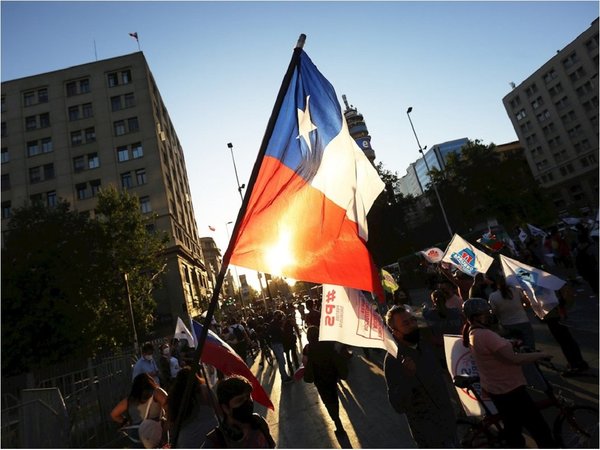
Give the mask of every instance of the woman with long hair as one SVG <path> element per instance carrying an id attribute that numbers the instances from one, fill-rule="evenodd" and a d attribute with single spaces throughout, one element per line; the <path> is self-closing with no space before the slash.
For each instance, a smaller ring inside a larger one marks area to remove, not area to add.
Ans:
<path id="1" fill-rule="evenodd" d="M 218 425 L 217 414 L 221 415 L 215 395 L 207 385 L 204 378 L 196 374 L 192 395 L 187 403 L 185 410 L 181 411 L 184 401 L 184 394 L 191 369 L 187 367 L 179 371 L 169 392 L 168 402 L 170 415 L 169 420 L 171 431 L 180 413 L 181 424 L 176 445 L 180 448 L 199 448 L 205 440 L 208 432 Z"/>
<path id="2" fill-rule="evenodd" d="M 523 345 L 527 347 L 531 350 L 535 349 L 535 342 L 533 328 L 525 310 L 523 306 L 524 297 L 521 291 L 514 287 L 508 285 L 504 276 L 500 275 L 495 279 L 496 290 L 491 293 L 489 297 L 489 302 L 493 313 L 497 318 L 503 329 L 506 330 L 506 337 L 510 339 L 517 339 L 521 341 Z"/>
<path id="3" fill-rule="evenodd" d="M 159 444 L 156 440 L 162 440 L 162 436 L 157 436 L 155 442 L 147 442 L 142 435 L 142 430 L 138 428 L 142 423 L 146 419 L 158 422 L 160 424 L 162 419 L 166 416 L 168 408 L 167 404 L 168 394 L 161 388 L 157 384 L 151 376 L 147 373 L 141 373 L 134 378 L 131 389 L 130 394 L 119 402 L 113 409 L 110 414 L 113 421 L 121 425 L 121 427 L 130 427 L 127 431 L 128 436 L 135 442 L 142 441 L 146 447 Z"/>

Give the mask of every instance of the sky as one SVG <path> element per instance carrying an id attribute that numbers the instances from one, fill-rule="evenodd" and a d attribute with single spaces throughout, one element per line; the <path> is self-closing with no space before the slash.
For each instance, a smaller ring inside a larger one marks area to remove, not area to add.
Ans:
<path id="1" fill-rule="evenodd" d="M 248 181 L 282 80 L 300 33 L 307 34 L 304 50 L 335 89 L 341 104 L 343 95 L 364 115 L 377 161 L 401 177 L 420 154 L 405 111 L 412 105 L 411 117 L 421 145 L 428 146 L 464 137 L 500 144 L 518 140 L 501 100 L 511 91 L 510 83 L 519 84 L 591 25 L 599 15 L 598 2 L 553 1 L 515 2 L 405 2 L 311 1 L 175 2 L 143 1 L 121 2 L 1 2 L 1 81 L 5 81 L 88 63 L 139 51 L 137 42 L 127 34 L 135 31 L 169 113 L 184 152 L 199 236 L 212 236 L 224 253 L 229 239 L 226 222 L 235 221 L 241 204 L 230 151 L 226 144 L 231 142 L 241 184 Z M 238 273 L 247 273 L 250 284 L 258 285 L 253 273 L 239 268 Z"/>

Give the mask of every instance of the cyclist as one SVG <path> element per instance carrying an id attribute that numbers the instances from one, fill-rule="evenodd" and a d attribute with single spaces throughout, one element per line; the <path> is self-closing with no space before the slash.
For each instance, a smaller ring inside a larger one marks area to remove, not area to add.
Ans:
<path id="1" fill-rule="evenodd" d="M 523 427 L 528 430 L 539 448 L 556 448 L 551 431 L 526 389 L 526 380 L 520 365 L 532 363 L 541 359 L 550 358 L 550 354 L 544 352 L 526 353 L 515 353 L 511 341 L 503 338 L 488 327 L 492 321 L 491 308 L 487 300 L 480 298 L 470 298 L 463 305 L 463 313 L 468 321 L 463 330 L 463 343 L 466 348 L 470 346 L 479 372 L 481 388 L 488 394 L 502 417 L 507 445 L 512 448 L 525 448 L 525 441 L 521 433 Z"/>

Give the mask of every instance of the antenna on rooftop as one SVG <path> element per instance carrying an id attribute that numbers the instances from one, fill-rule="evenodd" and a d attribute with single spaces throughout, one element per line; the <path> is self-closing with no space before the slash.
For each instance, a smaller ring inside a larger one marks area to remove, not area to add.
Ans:
<path id="1" fill-rule="evenodd" d="M 342 97 L 346 107 L 346 109 L 349 109 L 349 105 L 347 101 L 346 95 L 344 94 L 343 93 Z"/>

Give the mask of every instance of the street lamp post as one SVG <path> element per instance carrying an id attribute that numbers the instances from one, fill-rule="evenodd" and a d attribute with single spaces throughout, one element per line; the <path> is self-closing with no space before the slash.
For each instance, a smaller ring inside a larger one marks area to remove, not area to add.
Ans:
<path id="1" fill-rule="evenodd" d="M 435 182 L 432 182 L 433 188 L 439 204 L 445 223 L 451 239 L 453 238 L 453 233 L 448 220 L 442 201 L 440 196 Z M 412 122 L 410 114 L 412 111 L 412 107 L 407 108 L 407 114 L 411 127 L 419 148 L 419 152 L 420 152 L 424 160 L 428 174 L 429 174 L 430 170 L 429 166 L 422 147 L 417 136 L 414 126 Z"/>
<path id="2" fill-rule="evenodd" d="M 243 203 L 243 200 L 242 189 L 245 188 L 245 184 L 240 185 L 237 169 L 233 152 L 233 144 L 228 142 L 227 147 L 230 149 L 235 173 L 238 191 L 241 199 Z"/>
<path id="3" fill-rule="evenodd" d="M 124 273 L 124 279 L 125 283 L 128 302 L 130 315 L 131 319 L 134 338 L 134 348 L 137 355 L 139 355 L 139 347 L 137 331 L 136 330 L 134 316 L 132 304 L 128 279 L 128 273 Z"/>

